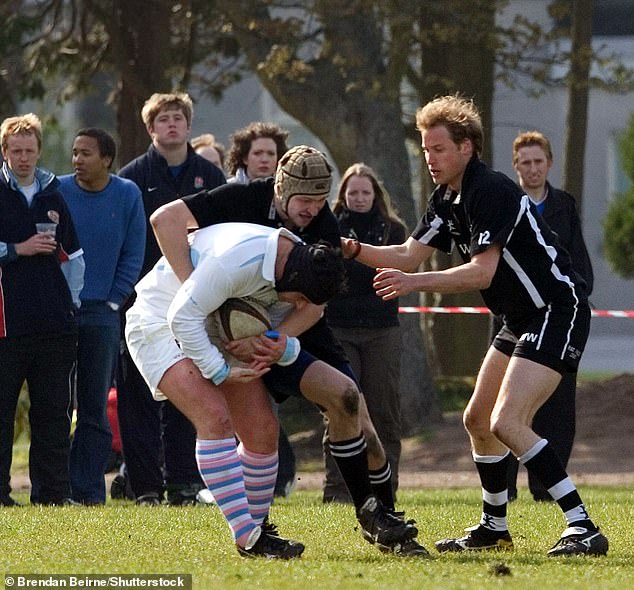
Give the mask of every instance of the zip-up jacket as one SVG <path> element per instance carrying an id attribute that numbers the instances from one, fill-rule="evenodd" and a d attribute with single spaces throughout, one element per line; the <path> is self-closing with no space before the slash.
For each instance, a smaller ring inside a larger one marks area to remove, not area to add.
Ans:
<path id="1" fill-rule="evenodd" d="M 83 286 L 84 261 L 83 255 L 68 208 L 59 189 L 59 180 L 51 173 L 42 169 L 36 169 L 36 177 L 40 188 L 29 205 L 5 161 L 0 172 L 0 337 L 7 337 L 54 333 L 67 333 L 76 330 L 75 310 L 79 303 L 79 293 Z M 36 233 L 36 223 L 57 222 L 56 238 L 58 245 L 56 252 L 49 255 L 18 256 L 14 245 L 23 242 Z"/>

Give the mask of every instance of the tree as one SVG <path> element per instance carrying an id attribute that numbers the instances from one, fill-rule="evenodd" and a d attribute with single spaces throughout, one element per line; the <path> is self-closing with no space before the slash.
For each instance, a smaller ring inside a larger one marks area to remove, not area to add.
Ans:
<path id="1" fill-rule="evenodd" d="M 422 3 L 413 50 L 417 52 L 418 67 L 409 67 L 407 80 L 416 91 L 417 104 L 424 104 L 437 95 L 458 93 L 473 98 L 481 110 L 486 140 L 491 137 L 495 55 L 495 49 L 499 44 L 495 21 L 499 3 L 479 0 L 451 0 L 446 2 L 434 2 Z M 434 367 L 436 375 L 451 376 L 472 376 L 476 374 L 489 342 L 489 316 L 429 314 L 422 317 L 430 365 Z M 484 304 L 478 292 L 454 294 L 428 294 L 422 298 L 425 303 L 435 306 L 480 306 Z M 435 253 L 428 267 L 438 270 L 462 263 L 456 252 L 451 258 L 442 253 Z M 485 141 L 484 160 L 491 161 L 491 142 Z M 420 157 L 422 179 L 429 180 L 424 160 Z M 430 193 L 431 185 L 427 182 L 422 194 Z"/>
<path id="2" fill-rule="evenodd" d="M 563 169 L 564 189 L 576 196 L 578 209 L 581 216 L 583 201 L 583 164 L 585 153 L 590 80 L 589 76 L 592 59 L 592 20 L 594 4 L 594 0 L 574 0 L 572 16 L 572 52 L 568 85 L 568 102 L 565 147 L 565 157 Z"/>
<path id="3" fill-rule="evenodd" d="M 604 254 L 615 272 L 625 278 L 634 278 L 634 113 L 629 120 L 628 126 L 619 139 L 619 150 L 624 170 L 630 182 L 629 188 L 625 193 L 618 195 L 611 201 L 606 215 L 603 222 L 604 228 Z"/>
<path id="4" fill-rule="evenodd" d="M 402 116 L 401 85 L 408 61 L 407 47 L 413 31 L 411 13 L 402 10 L 404 4 L 413 9 L 417 3 L 395 1 L 378 3 L 364 1 L 318 0 L 312 4 L 310 14 L 302 14 L 296 7 L 289 12 L 269 1 L 226 0 L 217 3 L 219 9 L 227 14 L 233 33 L 245 54 L 251 70 L 257 72 L 262 83 L 284 110 L 298 119 L 324 142 L 341 171 L 358 160 L 369 164 L 385 179 L 402 215 L 412 228 L 416 218 L 414 202 L 411 196 L 411 177 Z M 421 332 L 415 317 L 405 317 L 402 322 L 405 343 L 402 380 L 404 430 L 410 434 L 423 424 L 440 417 L 426 360 Z M 415 298 L 404 298 L 403 304 L 416 304 Z"/>
<path id="5" fill-rule="evenodd" d="M 120 140 L 120 160 L 125 162 L 147 149 L 148 137 L 140 119 L 140 109 L 151 93 L 194 88 L 217 98 L 226 86 L 240 77 L 236 44 L 223 30 L 223 21 L 215 13 L 214 3 L 206 0 L 188 0 L 181 2 L 162 0 L 13 0 L 0 6 L 4 26 L 0 31 L 0 103 L 12 112 L 18 102 L 27 98 L 46 99 L 62 105 L 72 99 L 88 96 L 97 88 L 105 95 L 110 107 L 117 115 L 117 134 Z"/>

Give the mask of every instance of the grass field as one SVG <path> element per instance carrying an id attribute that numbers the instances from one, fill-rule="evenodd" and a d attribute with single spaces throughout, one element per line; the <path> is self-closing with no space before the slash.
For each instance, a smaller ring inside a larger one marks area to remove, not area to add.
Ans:
<path id="1" fill-rule="evenodd" d="M 463 528 L 478 521 L 480 498 L 478 489 L 447 489 L 401 492 L 399 508 L 407 508 L 407 516 L 418 520 L 419 540 L 432 552 L 432 559 L 404 559 L 382 554 L 362 539 L 350 506 L 321 504 L 319 492 L 297 492 L 273 505 L 272 518 L 284 535 L 303 541 L 307 547 L 303 557 L 290 563 L 241 558 L 234 549 L 228 529 L 216 507 L 139 507 L 127 502 L 109 502 L 106 507 L 31 507 L 0 509 L 0 571 L 5 573 L 90 574 L 190 573 L 193 577 L 193 587 L 199 590 L 268 588 L 277 590 L 428 589 L 568 589 L 583 590 L 612 589 L 625 590 L 634 586 L 634 493 L 631 489 L 586 487 L 581 490 L 591 514 L 611 541 L 610 553 L 604 558 L 548 558 L 544 555 L 565 527 L 558 507 L 520 499 L 510 506 L 510 525 L 516 548 L 514 552 L 456 555 L 438 554 L 433 547 L 434 539 L 461 534 Z M 498 574 L 507 568 L 507 575 Z"/>

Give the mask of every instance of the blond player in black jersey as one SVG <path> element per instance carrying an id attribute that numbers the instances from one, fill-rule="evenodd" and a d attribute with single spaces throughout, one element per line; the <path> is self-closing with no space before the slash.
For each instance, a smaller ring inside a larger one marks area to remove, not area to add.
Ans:
<path id="1" fill-rule="evenodd" d="M 513 548 L 507 524 L 507 463 L 515 457 L 542 482 L 563 511 L 568 526 L 547 555 L 606 554 L 608 543 L 588 514 L 576 488 L 547 440 L 539 437 L 530 427 L 535 412 L 550 396 L 565 373 L 576 370 L 587 339 L 590 317 L 585 281 L 572 269 L 569 257 L 522 189 L 506 176 L 491 170 L 479 159 L 483 143 L 482 121 L 474 103 L 457 96 L 447 96 L 435 99 L 418 110 L 416 119 L 429 172 L 438 186 L 432 194 L 426 211 L 409 239 L 401 245 L 377 247 L 342 238 L 345 255 L 377 268 L 374 284 L 378 296 L 386 300 L 415 291 L 451 293 L 479 290 L 492 313 L 504 315 L 505 324 L 494 340 L 481 366 L 474 392 L 464 413 L 464 424 L 470 436 L 473 456 L 482 483 L 483 507 L 480 523 L 468 529 L 465 536 L 436 542 L 439 552 Z M 437 249 L 448 252 L 456 246 L 464 263 L 442 271 L 415 272 Z M 518 341 L 509 347 L 509 333 Z"/>

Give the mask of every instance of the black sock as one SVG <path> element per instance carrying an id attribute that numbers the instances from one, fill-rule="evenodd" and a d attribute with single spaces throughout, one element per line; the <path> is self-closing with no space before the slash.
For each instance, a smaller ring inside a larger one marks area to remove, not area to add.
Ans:
<path id="1" fill-rule="evenodd" d="M 507 483 L 507 475 L 510 452 L 503 456 L 482 456 L 474 453 L 474 461 L 479 474 L 482 486 L 483 504 L 480 528 L 496 532 L 498 535 L 508 530 L 506 518 L 508 502 Z"/>
<path id="2" fill-rule="evenodd" d="M 369 477 L 373 492 L 379 499 L 387 510 L 395 510 L 395 500 L 392 482 L 392 474 L 389 462 L 386 460 L 385 466 L 377 470 L 369 470 Z"/>
<path id="3" fill-rule="evenodd" d="M 347 440 L 334 442 L 329 440 L 328 443 L 331 455 L 336 462 L 338 466 L 343 479 L 347 486 L 357 511 L 368 496 L 374 494 L 370 484 L 367 457 L 367 445 L 362 433 L 358 437 Z"/>
<path id="4" fill-rule="evenodd" d="M 545 488 L 559 505 L 563 512 L 569 526 L 581 526 L 593 530 L 597 528 L 590 518 L 576 488 L 568 476 L 560 460 L 547 440 L 542 439 L 520 457 L 520 461 L 524 464 L 528 471 L 533 474 L 541 481 Z"/>

